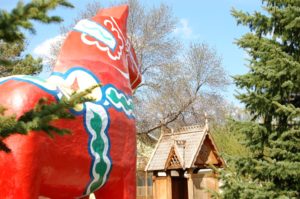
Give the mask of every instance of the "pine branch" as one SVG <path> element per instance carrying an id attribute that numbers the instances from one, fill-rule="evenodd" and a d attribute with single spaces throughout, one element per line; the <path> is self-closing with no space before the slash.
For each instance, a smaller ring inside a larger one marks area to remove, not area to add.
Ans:
<path id="1" fill-rule="evenodd" d="M 74 119 L 74 116 L 69 110 L 73 108 L 77 105 L 86 102 L 93 101 L 94 99 L 88 96 L 92 91 L 94 89 L 101 85 L 96 85 L 90 88 L 78 93 L 74 93 L 69 97 L 63 97 L 60 101 L 48 103 L 48 100 L 44 98 L 40 99 L 36 106 L 31 110 L 27 112 L 18 119 L 14 116 L 3 116 L 5 110 L 2 106 L 0 109 L 0 113 L 2 116 L 0 116 L 0 151 L 10 152 L 10 148 L 2 141 L 13 134 L 20 134 L 27 135 L 31 131 L 42 131 L 49 135 L 50 137 L 54 137 L 54 134 L 61 135 L 69 134 L 71 130 L 67 129 L 62 129 L 52 125 L 52 121 L 55 121 L 61 119 Z"/>
<path id="2" fill-rule="evenodd" d="M 48 16 L 48 11 L 55 9 L 57 6 L 61 6 L 71 8 L 74 6 L 66 0 L 33 0 L 33 1 L 25 5 L 20 1 L 17 5 L 10 13 L 4 10 L 0 10 L 0 40 L 7 42 L 13 42 L 17 41 L 24 42 L 25 37 L 20 28 L 23 28 L 30 31 L 31 33 L 35 33 L 35 30 L 31 21 L 29 20 L 35 20 L 40 22 L 49 24 L 55 22 L 60 22 L 64 19 L 58 16 Z"/>

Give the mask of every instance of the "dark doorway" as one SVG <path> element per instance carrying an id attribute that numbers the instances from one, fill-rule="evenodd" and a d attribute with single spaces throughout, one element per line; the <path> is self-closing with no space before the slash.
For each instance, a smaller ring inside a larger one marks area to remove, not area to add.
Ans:
<path id="1" fill-rule="evenodd" d="M 188 190 L 187 179 L 183 177 L 172 177 L 172 199 L 188 199 Z"/>

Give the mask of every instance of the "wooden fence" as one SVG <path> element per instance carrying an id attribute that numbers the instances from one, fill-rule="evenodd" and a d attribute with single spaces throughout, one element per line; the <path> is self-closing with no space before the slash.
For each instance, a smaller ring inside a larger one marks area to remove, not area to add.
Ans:
<path id="1" fill-rule="evenodd" d="M 153 199 L 152 192 L 152 186 L 147 186 L 149 187 L 143 186 L 137 186 L 137 199 Z"/>

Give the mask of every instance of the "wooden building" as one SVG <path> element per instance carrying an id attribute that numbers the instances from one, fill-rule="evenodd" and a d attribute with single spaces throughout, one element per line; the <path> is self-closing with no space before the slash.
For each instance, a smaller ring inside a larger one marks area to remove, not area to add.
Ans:
<path id="1" fill-rule="evenodd" d="M 210 191 L 219 191 L 219 183 L 216 175 L 211 168 L 210 165 L 220 168 L 225 166 L 223 159 L 218 154 L 217 148 L 213 139 L 209 132 L 207 123 L 204 127 L 200 125 L 183 127 L 175 131 L 168 129 L 164 129 L 153 153 L 147 165 L 145 170 L 152 173 L 153 177 L 153 199 L 204 199 L 211 198 Z"/>

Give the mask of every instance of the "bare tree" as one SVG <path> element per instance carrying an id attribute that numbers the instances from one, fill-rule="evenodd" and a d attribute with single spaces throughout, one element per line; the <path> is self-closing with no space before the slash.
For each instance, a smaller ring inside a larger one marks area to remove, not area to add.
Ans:
<path id="1" fill-rule="evenodd" d="M 228 83 L 225 72 L 221 64 L 221 59 L 217 55 L 214 49 L 210 48 L 207 44 L 199 43 L 193 43 L 185 50 L 179 60 L 175 64 L 169 65 L 165 65 L 158 76 L 152 78 L 158 83 L 158 87 L 146 93 L 141 92 L 142 98 L 141 107 L 137 106 L 138 129 L 140 133 L 150 133 L 160 128 L 164 125 L 168 125 L 171 127 L 176 127 L 203 122 L 204 112 L 207 112 L 216 120 L 224 119 L 225 115 L 224 99 L 218 93 L 225 88 Z M 139 108 L 144 111 L 138 111 Z M 139 105 L 139 100 L 137 104 Z"/>

